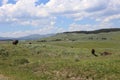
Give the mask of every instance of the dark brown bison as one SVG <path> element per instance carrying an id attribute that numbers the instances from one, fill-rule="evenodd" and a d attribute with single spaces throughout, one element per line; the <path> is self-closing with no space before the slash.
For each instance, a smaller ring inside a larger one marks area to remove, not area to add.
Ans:
<path id="1" fill-rule="evenodd" d="M 32 44 L 30 41 L 29 44 Z"/>
<path id="2" fill-rule="evenodd" d="M 95 54 L 95 49 L 92 49 L 91 52 L 93 55 L 97 57 L 98 55 Z"/>
<path id="3" fill-rule="evenodd" d="M 13 45 L 17 45 L 19 41 L 18 40 L 14 40 L 12 43 Z"/>
<path id="4" fill-rule="evenodd" d="M 108 52 L 104 52 L 99 54 L 102 56 L 111 55 L 113 53 Z"/>

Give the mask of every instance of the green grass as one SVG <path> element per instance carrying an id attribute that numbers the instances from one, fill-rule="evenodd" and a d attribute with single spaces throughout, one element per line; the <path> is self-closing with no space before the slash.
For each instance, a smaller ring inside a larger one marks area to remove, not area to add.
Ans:
<path id="1" fill-rule="evenodd" d="M 94 41 L 92 40 L 96 41 L 94 40 L 99 41 L 107 41 L 105 40 L 114 41 L 119 41 L 120 40 L 120 36 L 117 34 L 120 34 L 120 31 L 116 32 L 112 32 L 106 33 L 92 34 L 86 34 L 72 33 L 66 33 L 68 34 L 64 33 L 58 34 L 55 36 L 47 38 L 42 39 L 40 40 L 51 41 L 56 41 L 54 40 L 58 39 L 62 41 L 91 41 L 89 40 Z M 102 39 L 104 38 L 107 40 Z"/>
<path id="2" fill-rule="evenodd" d="M 1 43 L 0 47 L 0 56 L 0 74 L 4 75 L 5 77 L 9 77 L 9 80 L 120 80 L 120 75 L 119 77 L 120 71 L 120 42 L 116 41 L 120 38 L 115 37 L 116 40 L 87 40 L 67 41 L 61 41 L 41 42 L 37 42 L 33 41 L 32 44 L 28 44 L 28 42 L 23 42 L 25 43 L 19 42 L 21 43 L 16 46 L 9 43 Z M 111 54 L 113 55 L 101 56 L 100 56 L 99 52 L 103 52 L 105 51 L 113 53 Z M 98 57 L 96 57 L 91 54 L 91 49 L 94 48 Z M 91 35 L 87 35 L 85 36 L 89 36 Z M 1 50 L 5 50 L 3 51 L 1 51 Z M 116 33 L 112 34 L 113 35 Z M 7 56 L 5 55 L 8 54 Z"/>

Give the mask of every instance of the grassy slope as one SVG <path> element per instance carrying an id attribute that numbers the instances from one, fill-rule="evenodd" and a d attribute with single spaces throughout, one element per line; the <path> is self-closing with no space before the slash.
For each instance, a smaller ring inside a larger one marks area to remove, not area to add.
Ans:
<path id="1" fill-rule="evenodd" d="M 71 34 L 75 36 L 67 35 L 68 36 L 62 35 L 58 35 L 58 39 L 59 38 L 63 39 L 65 37 L 66 38 L 62 41 L 52 42 L 33 42 L 33 44 L 27 44 L 27 42 L 19 44 L 20 45 L 15 46 L 9 43 L 5 43 L 0 45 L 0 50 L 5 50 L 0 52 L 5 54 L 7 53 L 10 55 L 0 55 L 0 74 L 5 75 L 3 76 L 9 77 L 9 80 L 119 80 L 120 78 L 119 73 L 120 75 L 120 45 L 120 41 L 119 43 L 120 38 L 118 34 L 120 33 L 120 32 L 115 32 L 113 33 L 103 34 L 105 33 L 95 35 L 95 34 L 86 35 L 84 34 Z M 100 56 L 99 53 L 104 51 L 107 51 L 113 53 L 112 55 L 104 56 Z M 90 52 L 92 48 L 95 48 L 96 52 L 99 56 L 100 57 L 94 57 Z M 21 63 L 15 61 L 20 60 L 24 58 L 28 60 L 30 62 L 25 64 Z M 96 37 L 99 37 L 99 40 L 94 39 L 92 40 L 87 39 L 92 36 Z M 103 37 L 107 37 L 107 40 L 100 40 L 101 38 L 100 39 L 101 35 Z M 72 42 L 67 39 L 77 39 L 76 41 Z M 49 40 L 56 39 L 56 37 L 52 38 L 47 39 Z M 80 35 L 79 37 L 77 36 Z"/>
<path id="2" fill-rule="evenodd" d="M 112 32 L 106 33 L 92 34 L 86 34 L 72 33 L 64 33 L 58 34 L 55 36 L 47 38 L 45 38 L 43 39 L 49 41 L 58 39 L 65 40 L 73 40 L 78 41 L 91 40 L 88 38 L 93 38 L 93 40 L 102 40 L 102 38 L 106 38 L 108 40 L 114 40 L 115 42 L 115 40 L 119 41 L 120 40 L 119 36 L 120 37 L 118 34 L 120 34 L 120 31 L 116 32 Z"/>

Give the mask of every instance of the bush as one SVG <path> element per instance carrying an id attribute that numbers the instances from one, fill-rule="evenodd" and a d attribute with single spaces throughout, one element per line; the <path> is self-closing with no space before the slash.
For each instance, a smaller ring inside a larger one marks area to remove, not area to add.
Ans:
<path id="1" fill-rule="evenodd" d="M 75 56 L 75 62 L 79 62 L 80 60 L 79 56 Z"/>
<path id="2" fill-rule="evenodd" d="M 4 49 L 0 49 L 0 56 L 4 57 L 8 57 L 9 55 L 8 51 L 7 51 Z"/>
<path id="3" fill-rule="evenodd" d="M 14 63 L 18 65 L 20 64 L 24 64 L 29 63 L 28 59 L 22 58 L 23 59 L 18 59 L 14 60 Z"/>

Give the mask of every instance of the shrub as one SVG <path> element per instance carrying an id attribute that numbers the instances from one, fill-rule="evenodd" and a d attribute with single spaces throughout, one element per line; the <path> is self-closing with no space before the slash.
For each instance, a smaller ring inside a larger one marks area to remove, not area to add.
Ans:
<path id="1" fill-rule="evenodd" d="M 15 58 L 14 63 L 18 65 L 20 64 L 24 64 L 29 63 L 28 59 L 23 58 L 21 59 L 16 59 Z"/>
<path id="2" fill-rule="evenodd" d="M 0 49 L 0 56 L 4 57 L 8 57 L 9 55 L 8 51 L 7 51 L 4 49 Z"/>
<path id="3" fill-rule="evenodd" d="M 48 42 L 45 40 L 39 40 L 41 41 L 36 41 L 39 42 Z"/>
<path id="4" fill-rule="evenodd" d="M 75 62 L 79 62 L 80 61 L 80 57 L 76 55 L 75 58 Z"/>

